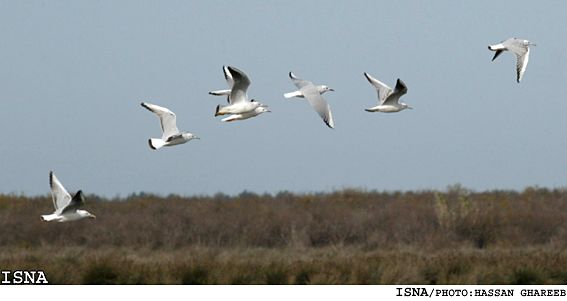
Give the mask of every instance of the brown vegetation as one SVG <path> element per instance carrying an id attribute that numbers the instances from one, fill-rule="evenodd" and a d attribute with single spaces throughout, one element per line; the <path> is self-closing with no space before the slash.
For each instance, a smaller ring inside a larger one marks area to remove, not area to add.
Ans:
<path id="1" fill-rule="evenodd" d="M 0 195 L 0 266 L 3 270 L 34 269 L 44 270 L 50 283 L 105 283 L 242 284 L 250 283 L 283 284 L 320 283 L 421 284 L 459 283 L 463 284 L 562 283 L 567 282 L 566 222 L 567 190 L 528 188 L 521 192 L 509 191 L 472 192 L 455 184 L 446 191 L 390 192 L 364 191 L 351 189 L 323 194 L 295 194 L 284 192 L 273 195 L 262 195 L 246 192 L 234 197 L 218 194 L 212 197 L 182 197 L 174 195 L 163 197 L 141 193 L 123 199 L 105 200 L 93 195 L 86 197 L 85 209 L 97 216 L 96 220 L 86 220 L 70 223 L 44 223 L 38 216 L 52 212 L 51 196 L 35 197 Z"/>

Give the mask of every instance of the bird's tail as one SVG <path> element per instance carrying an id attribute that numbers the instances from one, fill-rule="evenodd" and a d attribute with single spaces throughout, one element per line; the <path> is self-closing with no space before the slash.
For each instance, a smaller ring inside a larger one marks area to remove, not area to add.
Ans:
<path id="1" fill-rule="evenodd" d="M 285 93 L 284 96 L 285 98 L 289 98 L 298 97 L 302 94 L 298 91 L 294 91 L 294 92 Z"/>
<path id="2" fill-rule="evenodd" d="M 42 222 L 43 221 L 47 222 L 51 221 L 55 219 L 55 217 L 52 213 L 51 215 L 41 215 Z"/>
<path id="3" fill-rule="evenodd" d="M 166 142 L 161 139 L 154 138 L 150 138 L 148 142 L 149 142 L 149 145 L 152 149 L 156 150 L 164 146 Z"/>
<path id="4" fill-rule="evenodd" d="M 219 96 L 225 95 L 229 95 L 231 94 L 231 90 L 219 90 L 217 91 L 213 91 L 209 92 L 209 94 Z"/>
<path id="5" fill-rule="evenodd" d="M 218 105 L 216 109 L 216 111 L 215 116 L 227 114 L 224 112 L 222 112 L 222 109 L 226 106 Z"/>
<path id="6" fill-rule="evenodd" d="M 488 46 L 488 49 L 494 51 L 500 50 L 504 50 L 506 49 L 503 44 L 496 44 L 498 45 L 494 45 Z"/>

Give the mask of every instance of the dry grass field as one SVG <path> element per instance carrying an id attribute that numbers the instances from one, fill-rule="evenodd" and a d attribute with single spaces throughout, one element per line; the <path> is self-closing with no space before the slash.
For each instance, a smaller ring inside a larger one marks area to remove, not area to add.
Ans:
<path id="1" fill-rule="evenodd" d="M 261 195 L 245 192 L 233 197 L 224 195 L 184 197 L 173 195 L 162 197 L 140 193 L 125 198 L 109 200 L 88 194 L 84 208 L 98 217 L 71 223 L 48 223 L 40 221 L 40 215 L 53 212 L 51 196 L 29 197 L 18 195 L 0 195 L 0 270 L 43 270 L 49 283 L 56 284 L 567 284 L 567 190 L 527 188 L 523 191 L 500 191 L 472 192 L 456 184 L 445 191 L 383 192 L 350 189 L 322 194 L 295 194 L 284 192 L 273 195 Z"/>

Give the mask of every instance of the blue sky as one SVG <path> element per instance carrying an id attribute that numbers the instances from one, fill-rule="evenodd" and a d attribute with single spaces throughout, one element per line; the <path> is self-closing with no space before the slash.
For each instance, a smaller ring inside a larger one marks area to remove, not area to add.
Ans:
<path id="1" fill-rule="evenodd" d="M 332 191 L 347 188 L 390 190 L 444 189 L 455 182 L 478 191 L 497 189 L 519 189 L 537 185 L 550 188 L 567 186 L 567 106 L 563 90 L 567 73 L 567 2 L 555 1 L 303 1 L 201 1 L 1 1 L 0 6 L 0 102 L 4 110 L 0 122 L 0 193 L 49 194 L 48 175 L 52 169 L 68 190 L 110 197 L 139 192 L 188 195 L 236 194 L 246 190 L 259 193 Z M 227 88 L 221 66 L 233 66 L 245 72 L 252 81 L 247 95 L 269 106 L 271 112 L 248 120 L 226 123 L 214 116 L 215 107 L 226 99 L 209 95 L 209 91 Z M 186 144 L 154 151 L 147 146 L 149 137 L 162 137 L 157 118 L 139 105 L 142 101 L 166 107 L 177 113 L 177 126 L 202 138 Z M 327 85 L 336 91 L 323 94 L 333 113 L 336 129 L 329 129 L 304 99 L 285 99 L 282 94 L 296 90 L 288 75 L 291 70 L 300 78 Z M 408 93 L 400 99 L 415 109 L 392 114 L 364 112 L 377 103 L 376 90 L 365 80 L 364 71 L 393 87 L 398 77 L 408 85 Z M 512 36 L 536 43 L 531 49 L 529 64 L 521 84 L 516 83 L 515 57 L 507 52 L 494 61 L 488 47 Z"/>

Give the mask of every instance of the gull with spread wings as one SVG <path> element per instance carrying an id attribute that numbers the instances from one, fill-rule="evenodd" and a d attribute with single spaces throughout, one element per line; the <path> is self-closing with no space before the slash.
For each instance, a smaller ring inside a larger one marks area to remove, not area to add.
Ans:
<path id="1" fill-rule="evenodd" d="M 493 61 L 504 51 L 506 50 L 511 52 L 515 55 L 516 59 L 517 78 L 517 82 L 520 83 L 526 69 L 529 60 L 529 56 L 530 50 L 528 46 L 530 45 L 537 46 L 529 41 L 515 38 L 510 38 L 496 45 L 488 46 L 488 49 L 496 52 L 492 60 Z"/>
<path id="2" fill-rule="evenodd" d="M 400 78 L 397 81 L 396 86 L 394 91 L 388 86 L 366 73 L 364 73 L 365 76 L 372 85 L 376 88 L 378 95 L 379 105 L 365 110 L 369 112 L 380 112 L 389 113 L 398 112 L 405 109 L 413 109 L 406 104 L 399 102 L 399 98 L 403 95 L 407 93 L 407 87 Z"/>
<path id="3" fill-rule="evenodd" d="M 221 105 L 217 105 L 215 116 L 230 114 L 241 114 L 253 111 L 259 107 L 268 107 L 265 105 L 254 101 L 253 98 L 250 102 L 248 99 L 247 90 L 250 84 L 250 81 L 247 76 L 243 72 L 236 68 L 229 66 L 225 69 L 223 66 L 224 73 L 230 88 L 230 94 L 228 94 L 228 99 L 229 105 L 225 106 Z M 225 89 L 223 93 L 228 93 Z"/>
<path id="4" fill-rule="evenodd" d="M 299 90 L 300 94 L 304 97 L 323 120 L 328 127 L 334 128 L 334 123 L 332 115 L 329 104 L 324 100 L 317 86 L 315 86 L 309 81 L 303 80 L 298 78 L 290 71 L 289 75 L 293 82 Z"/>
<path id="5" fill-rule="evenodd" d="M 181 144 L 185 143 L 193 139 L 201 139 L 187 131 L 180 133 L 176 125 L 176 116 L 173 112 L 166 108 L 152 104 L 146 103 L 141 103 L 141 105 L 150 111 L 156 114 L 159 118 L 163 134 L 161 139 L 157 138 L 152 138 L 148 141 L 151 148 L 155 150 L 160 148 L 164 146 L 169 146 Z"/>
<path id="6" fill-rule="evenodd" d="M 230 89 L 212 91 L 208 93 L 216 96 L 227 96 L 227 101 L 230 105 L 231 94 L 234 84 L 234 80 L 232 75 L 228 67 L 223 66 L 223 72 L 228 85 Z M 261 105 L 252 111 L 238 114 L 234 114 L 222 119 L 222 121 L 229 122 L 237 120 L 242 120 L 257 116 L 265 112 L 272 112 Z"/>
<path id="7" fill-rule="evenodd" d="M 50 184 L 54 206 L 56 211 L 53 214 L 41 216 L 42 220 L 47 222 L 51 221 L 66 222 L 79 220 L 83 218 L 96 218 L 94 215 L 84 210 L 78 210 L 78 208 L 84 204 L 84 198 L 81 190 L 78 191 L 72 199 L 70 195 L 57 178 L 52 171 L 50 174 Z"/>

